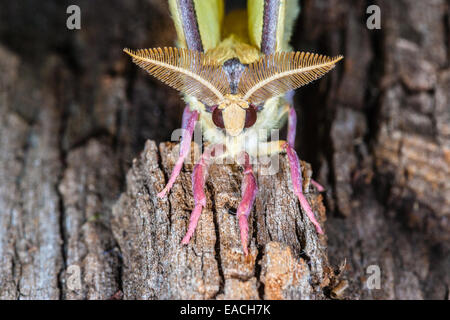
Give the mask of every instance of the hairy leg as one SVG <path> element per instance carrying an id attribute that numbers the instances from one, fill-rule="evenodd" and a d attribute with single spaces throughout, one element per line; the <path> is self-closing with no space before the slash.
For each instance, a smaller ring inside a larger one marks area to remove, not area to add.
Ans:
<path id="1" fill-rule="evenodd" d="M 189 107 L 189 105 L 188 105 L 184 108 L 182 118 L 182 129 L 186 129 L 187 127 L 188 122 L 194 111 L 191 111 Z"/>
<path id="2" fill-rule="evenodd" d="M 248 239 L 248 218 L 253 206 L 258 190 L 256 179 L 253 172 L 252 167 L 250 163 L 250 158 L 248 154 L 244 152 L 243 156 L 244 158 L 244 176 L 242 184 L 241 191 L 242 198 L 237 210 L 237 217 L 239 221 L 240 233 L 241 241 L 243 250 L 246 256 L 248 253 L 247 243 Z"/>
<path id="3" fill-rule="evenodd" d="M 296 129 L 297 123 L 297 117 L 295 109 L 292 105 L 292 103 L 291 102 L 291 107 L 289 108 L 288 121 L 288 138 L 287 142 L 291 148 L 295 148 Z M 317 182 L 315 180 L 311 179 L 311 183 L 316 187 L 319 192 L 323 192 L 325 190 L 323 186 L 322 186 Z"/>
<path id="4" fill-rule="evenodd" d="M 301 206 L 306 213 L 311 222 L 316 226 L 316 230 L 319 234 L 323 234 L 322 228 L 316 219 L 314 213 L 305 196 L 303 192 L 302 177 L 300 162 L 296 152 L 288 143 L 285 143 L 284 148 L 287 153 L 290 167 L 292 186 L 293 186 L 294 192 L 297 196 L 300 202 Z"/>
<path id="5" fill-rule="evenodd" d="M 179 157 L 175 165 L 168 182 L 164 189 L 159 193 L 158 192 L 158 197 L 162 198 L 165 197 L 172 187 L 176 179 L 180 173 L 185 159 L 189 153 L 191 145 L 192 138 L 196 123 L 200 114 L 196 111 L 190 111 L 187 105 L 184 110 L 182 124 L 182 129 L 184 129 L 181 140 L 180 145 L 180 150 Z"/>
<path id="6" fill-rule="evenodd" d="M 294 149 L 290 146 L 288 142 L 281 140 L 279 141 L 275 141 L 267 142 L 266 148 L 261 148 L 263 152 L 258 154 L 258 156 L 264 156 L 276 153 L 286 152 L 288 156 L 289 165 L 290 167 L 291 179 L 294 192 L 299 200 L 300 204 L 302 208 L 306 213 L 311 222 L 314 224 L 318 233 L 323 234 L 322 228 L 316 219 L 311 207 L 308 202 L 303 192 L 303 184 L 302 173 L 299 159 Z"/>
<path id="7" fill-rule="evenodd" d="M 215 145 L 208 147 L 202 155 L 198 163 L 195 165 L 192 176 L 192 186 L 195 206 L 191 214 L 189 223 L 188 230 L 185 236 L 182 240 L 182 244 L 188 244 L 191 238 L 194 233 L 200 217 L 202 210 L 206 205 L 206 197 L 204 191 L 205 184 L 208 174 L 208 169 L 210 165 L 211 158 L 219 155 L 218 152 L 222 152 L 223 150 L 220 145 Z"/>
<path id="8" fill-rule="evenodd" d="M 288 121 L 288 140 L 287 138 L 288 144 L 292 147 L 296 146 L 295 145 L 296 133 L 297 117 L 295 109 L 292 107 L 289 108 Z"/>
<path id="9" fill-rule="evenodd" d="M 302 207 L 305 211 L 311 222 L 315 225 L 316 229 L 319 234 L 323 234 L 322 228 L 316 219 L 314 214 L 303 192 L 302 176 L 302 172 L 300 162 L 297 154 L 294 149 L 295 143 L 296 132 L 297 118 L 296 112 L 291 102 L 288 119 L 288 141 L 283 146 L 287 153 L 289 161 L 291 174 L 291 179 L 294 191 L 298 198 Z M 311 180 L 312 184 L 313 184 L 317 187 L 319 191 L 323 191 L 323 187 L 316 182 Z"/>

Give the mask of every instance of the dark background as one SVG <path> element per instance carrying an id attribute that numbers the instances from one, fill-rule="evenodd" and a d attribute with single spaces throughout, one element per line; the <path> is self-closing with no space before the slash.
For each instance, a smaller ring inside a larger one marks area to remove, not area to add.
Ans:
<path id="1" fill-rule="evenodd" d="M 111 207 L 124 189 L 125 175 L 134 157 L 142 150 L 147 138 L 160 142 L 169 140 L 172 130 L 179 127 L 183 105 L 178 94 L 137 69 L 122 52 L 123 47 L 141 48 L 173 45 L 176 36 L 166 2 L 154 0 L 66 1 L 2 0 L 0 4 L 0 298 L 68 298 L 67 293 L 61 283 L 64 268 L 81 257 L 89 256 L 94 242 L 109 254 L 107 266 L 97 266 L 105 273 L 104 284 L 78 298 L 105 298 L 120 288 L 121 266 L 120 254 L 109 224 Z M 348 298 L 377 299 L 449 299 L 450 181 L 450 130 L 449 1 L 441 0 L 364 1 L 360 0 L 304 0 L 292 43 L 294 49 L 346 56 L 342 64 L 324 79 L 298 91 L 295 101 L 299 117 L 297 148 L 301 158 L 312 164 L 315 178 L 326 187 L 328 251 L 332 265 L 347 259 Z M 380 290 L 368 290 L 364 287 L 365 269 L 374 263 L 382 269 L 382 286 Z M 381 30 L 367 30 L 365 8 L 374 3 L 381 7 L 382 21 Z M 81 31 L 66 29 L 66 7 L 74 3 L 81 7 Z M 82 224 L 93 215 L 102 221 L 92 231 Z"/>

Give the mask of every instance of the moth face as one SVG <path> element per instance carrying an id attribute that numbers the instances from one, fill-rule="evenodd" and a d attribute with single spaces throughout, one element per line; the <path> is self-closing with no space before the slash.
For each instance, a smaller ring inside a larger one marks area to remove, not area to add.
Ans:
<path id="1" fill-rule="evenodd" d="M 319 78 L 332 69 L 342 56 L 332 58 L 316 54 L 300 52 L 278 52 L 264 56 L 247 66 L 242 65 L 238 59 L 230 59 L 222 65 L 212 60 L 203 53 L 195 50 L 172 48 L 154 48 L 135 51 L 124 49 L 133 59 L 135 63 L 168 85 L 185 94 L 194 97 L 208 107 L 208 111 L 213 111 L 212 120 L 217 127 L 225 130 L 228 135 L 236 136 L 242 133 L 244 129 L 254 125 L 257 118 L 257 105 L 262 105 L 269 99 L 277 96 L 281 96 L 289 92 Z"/>
<path id="2" fill-rule="evenodd" d="M 220 128 L 225 130 L 228 135 L 233 136 L 237 136 L 242 133 L 243 129 L 253 126 L 257 118 L 256 108 L 245 101 L 235 96 L 231 95 L 227 99 L 213 110 L 212 118 L 215 125 Z"/>

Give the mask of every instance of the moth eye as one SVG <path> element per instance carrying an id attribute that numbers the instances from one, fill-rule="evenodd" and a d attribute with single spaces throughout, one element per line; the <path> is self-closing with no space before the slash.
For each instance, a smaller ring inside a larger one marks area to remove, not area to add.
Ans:
<path id="1" fill-rule="evenodd" d="M 246 117 L 244 127 L 247 128 L 253 126 L 257 119 L 257 115 L 256 108 L 254 105 L 250 105 L 248 109 L 246 109 Z"/>
<path id="2" fill-rule="evenodd" d="M 225 128 L 222 113 L 222 109 L 220 109 L 217 107 L 213 109 L 212 115 L 212 119 L 215 125 L 220 128 L 224 129 Z"/>

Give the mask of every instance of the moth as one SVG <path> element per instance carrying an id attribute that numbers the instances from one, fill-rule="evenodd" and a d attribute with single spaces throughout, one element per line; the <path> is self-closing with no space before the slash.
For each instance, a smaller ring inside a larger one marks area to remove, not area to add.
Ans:
<path id="1" fill-rule="evenodd" d="M 296 114 L 293 104 L 293 90 L 318 79 L 334 68 L 342 56 L 332 57 L 304 52 L 293 52 L 288 44 L 295 21 L 300 9 L 297 0 L 247 0 L 247 7 L 226 11 L 224 0 L 169 0 L 170 13 L 174 22 L 178 38 L 176 47 L 134 50 L 124 49 L 134 63 L 162 82 L 182 93 L 186 103 L 182 123 L 184 131 L 180 144 L 179 158 L 164 189 L 157 195 L 161 198 L 166 197 L 180 173 L 185 159 L 189 153 L 195 125 L 199 122 L 208 147 L 193 168 L 192 185 L 195 206 L 191 214 L 188 230 L 181 244 L 187 244 L 194 233 L 202 211 L 206 204 L 204 189 L 209 166 L 214 159 L 219 157 L 236 159 L 243 166 L 243 177 L 241 191 L 242 198 L 236 212 L 239 225 L 243 252 L 247 256 L 248 218 L 253 206 L 258 189 L 252 166 L 252 159 L 266 155 L 286 153 L 289 161 L 292 186 L 302 208 L 319 233 L 323 232 L 303 192 L 300 162 L 294 147 L 296 128 Z M 281 128 L 288 122 L 288 140 L 268 141 L 268 134 L 260 134 L 275 128 Z M 324 190 L 318 183 L 314 182 L 319 191 Z"/>

